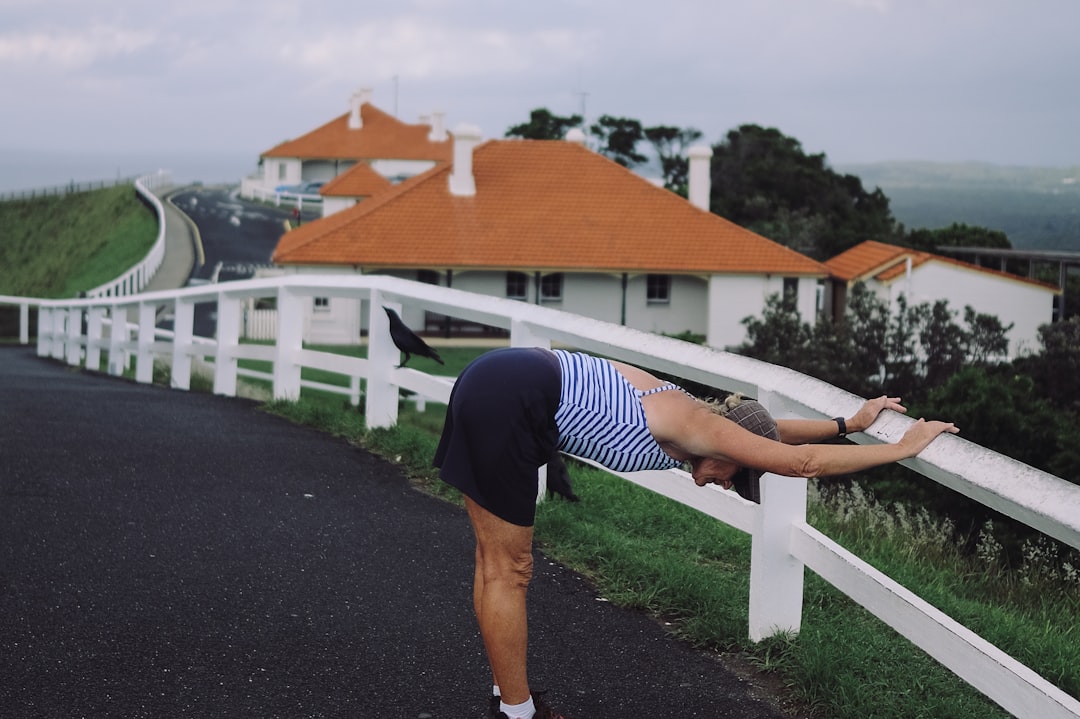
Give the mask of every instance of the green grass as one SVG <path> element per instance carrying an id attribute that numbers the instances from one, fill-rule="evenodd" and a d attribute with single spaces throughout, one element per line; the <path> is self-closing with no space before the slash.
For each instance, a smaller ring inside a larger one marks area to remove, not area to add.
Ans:
<path id="1" fill-rule="evenodd" d="M 71 297 L 114 279 L 142 259 L 153 245 L 158 231 L 156 218 L 152 210 L 140 200 L 131 185 L 63 196 L 0 202 L 0 294 L 52 298 Z"/>

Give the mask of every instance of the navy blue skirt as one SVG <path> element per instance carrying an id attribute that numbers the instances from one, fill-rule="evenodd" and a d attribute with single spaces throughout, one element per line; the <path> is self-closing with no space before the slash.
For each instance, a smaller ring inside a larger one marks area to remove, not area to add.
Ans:
<path id="1" fill-rule="evenodd" d="M 548 350 L 537 348 L 504 348 L 485 353 L 467 366 L 454 384 L 443 430 L 433 463 L 440 468 L 440 477 L 498 517 L 519 526 L 532 526 L 534 522 L 539 467 L 547 463 L 558 445 L 558 431 L 555 420 L 561 393 L 561 372 L 557 358 Z"/>

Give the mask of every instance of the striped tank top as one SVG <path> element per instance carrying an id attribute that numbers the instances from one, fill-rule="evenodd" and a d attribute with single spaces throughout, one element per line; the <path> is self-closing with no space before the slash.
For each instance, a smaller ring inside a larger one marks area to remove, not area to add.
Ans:
<path id="1" fill-rule="evenodd" d="M 559 433 L 559 449 L 569 454 L 592 460 L 615 471 L 629 472 L 650 469 L 668 469 L 681 464 L 666 454 L 649 431 L 641 398 L 657 392 L 680 388 L 672 383 L 646 391 L 638 390 L 608 361 L 585 354 L 554 350 L 560 364 L 562 379 L 560 402 L 555 418 Z"/>

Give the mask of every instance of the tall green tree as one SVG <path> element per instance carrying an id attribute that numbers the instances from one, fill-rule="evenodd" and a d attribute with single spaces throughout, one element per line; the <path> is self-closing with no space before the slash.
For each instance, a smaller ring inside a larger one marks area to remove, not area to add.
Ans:
<path id="1" fill-rule="evenodd" d="M 531 111 L 529 122 L 513 126 L 506 131 L 505 137 L 518 137 L 528 139 L 553 140 L 560 140 L 564 138 L 568 130 L 575 127 L 581 127 L 583 120 L 582 115 L 561 116 L 555 115 L 545 108 L 538 108 Z"/>
<path id="2" fill-rule="evenodd" d="M 638 120 L 626 118 L 619 118 L 604 114 L 590 128 L 591 133 L 599 142 L 599 152 L 622 166 L 632 168 L 646 161 L 647 157 L 637 150 L 637 146 L 645 137 L 642 125 Z"/>
<path id="3" fill-rule="evenodd" d="M 889 241 L 901 231 L 891 213 L 888 199 L 880 189 L 868 193 L 857 176 L 838 174 L 827 166 L 824 154 L 806 154 L 798 140 L 784 135 L 777 129 L 747 124 L 729 132 L 723 141 L 713 146 L 711 210 L 725 218 L 818 259 L 826 259 L 867 239 Z"/>
<path id="4" fill-rule="evenodd" d="M 664 186 L 684 197 L 688 196 L 688 177 L 689 165 L 687 153 L 691 145 L 703 136 L 700 130 L 692 128 L 682 128 L 661 125 L 643 129 L 645 138 L 651 144 L 660 164 Z"/>

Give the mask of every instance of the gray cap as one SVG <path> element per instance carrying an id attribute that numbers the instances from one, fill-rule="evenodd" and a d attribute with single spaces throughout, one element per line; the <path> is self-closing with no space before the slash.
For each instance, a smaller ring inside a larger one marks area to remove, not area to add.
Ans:
<path id="1" fill-rule="evenodd" d="M 745 399 L 726 411 L 723 415 L 749 431 L 772 440 L 780 441 L 780 435 L 776 421 L 760 403 L 754 400 Z M 737 472 L 733 480 L 733 486 L 740 496 L 756 503 L 760 503 L 760 478 L 764 471 L 749 468 L 745 468 Z"/>

